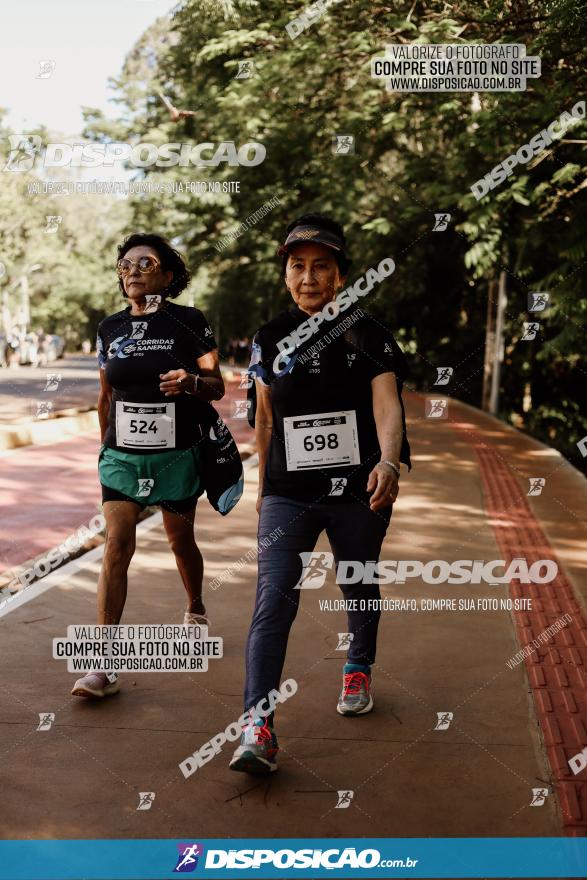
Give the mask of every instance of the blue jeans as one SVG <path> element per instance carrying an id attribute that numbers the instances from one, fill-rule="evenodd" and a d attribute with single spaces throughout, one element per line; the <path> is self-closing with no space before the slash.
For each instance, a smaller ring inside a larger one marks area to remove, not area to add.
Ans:
<path id="1" fill-rule="evenodd" d="M 245 711 L 251 709 L 273 689 L 279 689 L 290 629 L 298 611 L 300 591 L 295 589 L 304 568 L 299 553 L 313 551 L 321 532 L 325 530 L 331 546 L 335 564 L 340 560 L 355 560 L 361 562 L 377 562 L 391 515 L 390 507 L 374 513 L 360 502 L 338 503 L 309 503 L 280 496 L 265 496 L 262 503 L 258 531 L 259 551 L 256 601 L 246 647 Z M 380 610 L 347 610 L 348 630 L 353 636 L 348 653 L 348 662 L 369 666 L 375 661 L 377 633 L 380 615 Z M 365 585 L 360 583 L 339 585 L 346 600 L 380 599 L 378 583 Z M 270 539 L 270 534 L 280 527 L 284 534 Z"/>

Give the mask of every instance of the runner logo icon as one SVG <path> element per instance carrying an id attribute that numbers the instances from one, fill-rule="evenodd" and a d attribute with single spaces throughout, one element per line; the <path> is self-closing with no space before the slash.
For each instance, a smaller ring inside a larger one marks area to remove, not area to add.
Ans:
<path id="1" fill-rule="evenodd" d="M 341 477 L 339 478 L 331 478 L 332 486 L 328 496 L 340 496 L 343 494 L 347 484 L 347 477 Z"/>
<path id="2" fill-rule="evenodd" d="M 34 165 L 35 159 L 41 148 L 42 142 L 41 137 L 37 135 L 18 134 L 14 134 L 8 137 L 9 143 L 9 154 L 5 165 L 2 171 L 15 171 L 17 172 L 30 171 Z"/>
<path id="3" fill-rule="evenodd" d="M 139 792 L 139 804 L 136 809 L 139 810 L 150 810 L 152 805 L 155 798 L 155 792 Z"/>
<path id="4" fill-rule="evenodd" d="M 157 311 L 162 298 L 160 294 L 146 294 L 145 298 L 146 302 L 144 310 L 146 312 L 152 312 Z"/>
<path id="5" fill-rule="evenodd" d="M 528 311 L 533 312 L 538 312 L 543 311 L 547 308 L 550 296 L 549 292 L 530 292 L 528 296 Z"/>
<path id="6" fill-rule="evenodd" d="M 451 214 L 447 213 L 434 213 L 435 221 L 434 226 L 432 231 L 436 232 L 437 231 L 443 232 L 447 229 L 451 219 Z"/>
<path id="7" fill-rule="evenodd" d="M 39 713 L 39 724 L 36 731 L 45 731 L 50 730 L 53 723 L 55 719 L 55 713 Z"/>
<path id="8" fill-rule="evenodd" d="M 444 385 L 448 384 L 453 373 L 453 367 L 437 367 L 437 378 L 433 385 Z"/>
<path id="9" fill-rule="evenodd" d="M 248 417 L 248 413 L 253 401 L 247 400 L 237 400 L 233 401 L 234 409 L 232 417 L 236 419 L 243 419 Z"/>
<path id="10" fill-rule="evenodd" d="M 521 337 L 521 341 L 529 341 L 535 339 L 537 334 L 540 330 L 540 324 L 533 322 L 523 322 L 524 332 Z"/>
<path id="11" fill-rule="evenodd" d="M 302 562 L 303 569 L 299 580 L 294 589 L 318 589 L 322 587 L 326 579 L 327 570 L 332 568 L 334 559 L 332 552 L 316 552 L 302 552 L 299 554 Z"/>
<path id="12" fill-rule="evenodd" d="M 530 806 L 542 806 L 545 802 L 545 800 L 548 795 L 548 788 L 532 788 L 532 794 L 533 796 L 531 801 Z"/>
<path id="13" fill-rule="evenodd" d="M 452 720 L 455 715 L 451 712 L 437 712 L 437 723 L 434 729 L 437 730 L 444 730 L 448 729 Z"/>
<path id="14" fill-rule="evenodd" d="M 446 419 L 448 416 L 448 398 L 428 398 L 426 401 L 426 418 Z"/>
<path id="15" fill-rule="evenodd" d="M 350 632 L 346 632 L 342 633 L 338 633 L 338 643 L 335 650 L 344 650 L 349 648 L 351 643 L 354 638 L 354 634 Z"/>
<path id="16" fill-rule="evenodd" d="M 146 330 L 148 326 L 148 322 L 131 322 L 132 330 L 130 338 L 135 340 L 143 338 Z"/>
<path id="17" fill-rule="evenodd" d="M 48 373 L 47 375 L 45 388 L 42 390 L 47 391 L 57 390 L 61 381 L 62 377 L 61 373 Z"/>
<path id="18" fill-rule="evenodd" d="M 528 496 L 537 496 L 541 495 L 547 479 L 540 477 L 535 478 L 528 478 L 529 482 L 529 489 L 527 493 Z"/>
<path id="19" fill-rule="evenodd" d="M 182 873 L 193 872 L 197 866 L 199 857 L 203 856 L 203 848 L 201 844 L 195 843 L 182 843 L 177 845 L 178 851 L 178 857 L 176 865 L 172 872 Z"/>
<path id="20" fill-rule="evenodd" d="M 354 790 L 340 790 L 336 792 L 338 796 L 338 801 L 335 808 L 343 809 L 349 807 L 354 796 Z"/>

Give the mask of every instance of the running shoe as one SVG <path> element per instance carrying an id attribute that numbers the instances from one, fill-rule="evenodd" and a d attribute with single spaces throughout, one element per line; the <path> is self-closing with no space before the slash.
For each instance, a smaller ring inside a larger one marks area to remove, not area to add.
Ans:
<path id="1" fill-rule="evenodd" d="M 76 681 L 70 694 L 90 698 L 102 698 L 117 693 L 120 689 L 120 684 L 118 676 L 111 682 L 105 672 L 93 672 L 87 674 Z"/>
<path id="2" fill-rule="evenodd" d="M 261 775 L 266 775 L 277 770 L 277 758 L 278 746 L 277 739 L 273 729 L 268 726 L 266 719 L 258 718 L 249 722 L 243 729 L 239 746 L 235 751 L 229 766 L 231 770 Z"/>
<path id="3" fill-rule="evenodd" d="M 210 627 L 210 620 L 206 616 L 193 613 L 189 612 L 185 612 L 183 622 L 184 625 L 194 625 L 205 626 Z"/>
<path id="4" fill-rule="evenodd" d="M 337 707 L 337 712 L 342 715 L 354 715 L 363 714 L 371 711 L 373 707 L 373 700 L 370 693 L 371 681 L 371 675 L 358 671 L 353 671 L 347 673 L 343 672 L 343 685 Z"/>

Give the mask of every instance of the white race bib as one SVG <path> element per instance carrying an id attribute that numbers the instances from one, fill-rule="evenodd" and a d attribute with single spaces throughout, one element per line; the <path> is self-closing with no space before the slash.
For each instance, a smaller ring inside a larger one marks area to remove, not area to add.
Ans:
<path id="1" fill-rule="evenodd" d="M 138 448 L 155 450 L 175 448 L 175 406 L 174 402 L 162 403 L 133 403 L 122 401 L 116 401 L 116 446 L 127 448 Z"/>
<path id="2" fill-rule="evenodd" d="M 352 410 L 283 418 L 287 467 L 288 471 L 316 469 L 339 466 L 360 464 L 358 437 L 356 421 L 356 412 Z"/>

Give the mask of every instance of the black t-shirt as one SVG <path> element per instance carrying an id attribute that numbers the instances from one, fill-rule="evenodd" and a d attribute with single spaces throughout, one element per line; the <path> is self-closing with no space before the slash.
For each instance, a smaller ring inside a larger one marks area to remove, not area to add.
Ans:
<path id="1" fill-rule="evenodd" d="M 270 386 L 273 424 L 262 495 L 281 495 L 307 501 L 346 502 L 356 500 L 368 502 L 366 487 L 369 473 L 381 457 L 372 404 L 371 380 L 380 373 L 393 372 L 396 377 L 400 399 L 407 368 L 404 356 L 388 328 L 359 308 L 354 308 L 332 320 L 321 324 L 318 331 L 299 346 L 293 354 L 277 359 L 280 350 L 277 344 L 308 319 L 308 315 L 296 306 L 283 312 L 259 330 L 253 340 L 249 374 Z M 402 402 L 403 439 L 400 460 L 411 467 Z M 255 386 L 252 381 L 249 390 L 249 421 L 254 425 L 256 402 Z M 297 419 L 292 417 L 312 415 L 313 419 Z"/>
<path id="2" fill-rule="evenodd" d="M 113 390 L 107 430 L 104 441 L 106 446 L 133 453 L 143 454 L 187 448 L 197 443 L 201 436 L 200 424 L 206 406 L 195 397 L 184 394 L 166 398 L 159 388 L 161 374 L 182 368 L 191 373 L 197 373 L 197 359 L 217 347 L 213 332 L 201 311 L 167 301 L 159 310 L 139 316 L 130 315 L 130 307 L 106 318 L 99 324 L 97 338 L 98 362 Z"/>

